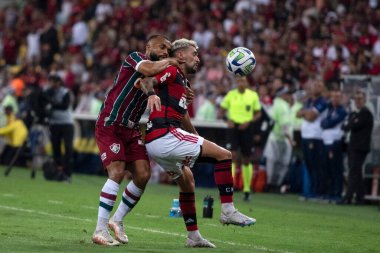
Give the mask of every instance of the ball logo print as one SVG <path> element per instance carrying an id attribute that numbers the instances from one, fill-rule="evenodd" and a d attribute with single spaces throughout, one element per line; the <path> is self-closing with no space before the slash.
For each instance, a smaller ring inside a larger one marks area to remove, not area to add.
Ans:
<path id="1" fill-rule="evenodd" d="M 251 73 L 255 67 L 256 63 L 256 59 L 252 51 L 244 47 L 239 47 L 232 49 L 228 54 L 226 58 L 226 65 L 228 70 L 232 73 L 236 75 L 243 76 L 245 76 Z"/>

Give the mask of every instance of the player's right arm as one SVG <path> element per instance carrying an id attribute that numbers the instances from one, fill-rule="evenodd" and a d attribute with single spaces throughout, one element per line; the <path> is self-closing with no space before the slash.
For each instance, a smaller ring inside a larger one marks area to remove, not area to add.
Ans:
<path id="1" fill-rule="evenodd" d="M 231 92 L 228 92 L 226 96 L 223 99 L 220 106 L 222 117 L 223 115 L 223 118 L 226 122 L 228 126 L 228 128 L 232 128 L 234 127 L 234 123 L 230 120 L 228 115 L 230 107 L 231 101 L 230 102 L 231 96 Z"/>
<path id="2" fill-rule="evenodd" d="M 5 126 L 1 128 L 0 129 L 0 135 L 7 135 L 14 131 L 15 127 L 15 125 L 12 121 L 12 123 L 8 124 Z"/>
<path id="3" fill-rule="evenodd" d="M 173 58 L 169 58 L 157 61 L 153 61 L 146 59 L 146 56 L 139 52 L 133 52 L 125 59 L 124 66 L 128 67 L 132 67 L 138 72 L 142 74 L 147 77 L 151 77 L 156 75 L 160 73 L 166 69 L 169 65 L 178 66 L 178 62 L 177 60 Z"/>
<path id="4" fill-rule="evenodd" d="M 148 77 L 157 75 L 158 74 L 167 68 L 169 65 L 178 66 L 178 63 L 176 59 L 172 58 L 169 58 L 158 61 L 154 61 L 146 60 L 142 62 L 141 63 L 136 70 L 141 73 L 145 76 L 149 76 Z"/>
<path id="5" fill-rule="evenodd" d="M 154 88 L 158 83 L 157 79 L 154 77 L 145 77 L 147 78 L 140 79 L 140 88 L 148 97 L 147 106 L 150 110 L 151 113 L 155 107 L 157 111 L 161 111 L 161 103 L 160 99 L 156 94 Z"/>

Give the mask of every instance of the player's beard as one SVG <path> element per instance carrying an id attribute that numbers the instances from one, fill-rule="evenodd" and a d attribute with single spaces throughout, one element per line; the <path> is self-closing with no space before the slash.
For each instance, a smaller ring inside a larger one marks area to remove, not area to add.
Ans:
<path id="1" fill-rule="evenodd" d="M 195 74 L 197 72 L 197 68 L 194 64 L 194 66 L 186 66 L 187 73 L 190 74 Z"/>
<path id="2" fill-rule="evenodd" d="M 152 52 L 151 52 L 149 56 L 150 60 L 153 61 L 159 61 L 160 59 L 160 58 L 156 53 Z"/>

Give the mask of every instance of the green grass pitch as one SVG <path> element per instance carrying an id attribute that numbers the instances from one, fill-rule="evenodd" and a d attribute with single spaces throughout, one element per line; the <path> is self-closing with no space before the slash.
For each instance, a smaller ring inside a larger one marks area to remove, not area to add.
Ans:
<path id="1" fill-rule="evenodd" d="M 0 253 L 17 252 L 92 252 L 197 252 L 201 251 L 224 252 L 276 252 L 280 253 L 291 252 L 380 252 L 380 212 L 377 206 L 340 206 L 298 201 L 297 195 L 254 194 L 250 203 L 242 202 L 242 193 L 235 193 L 235 204 L 239 210 L 258 219 L 256 225 L 249 227 L 222 226 L 218 220 L 220 209 L 216 189 L 197 189 L 196 193 L 199 228 L 203 236 L 216 244 L 217 249 L 191 249 L 184 247 L 186 233 L 182 218 L 169 218 L 168 214 L 172 199 L 178 197 L 178 188 L 173 186 L 149 184 L 140 202 L 127 217 L 125 223 L 130 242 L 126 245 L 113 248 L 95 245 L 90 240 L 95 227 L 100 190 L 106 179 L 102 177 L 83 175 L 74 175 L 72 183 L 61 183 L 44 181 L 40 172 L 35 180 L 30 179 L 30 172 L 24 169 L 14 169 L 8 178 L 3 176 L 4 168 L 0 167 Z M 202 199 L 209 193 L 215 198 L 213 219 L 202 219 Z M 117 202 L 121 201 L 119 195 Z"/>

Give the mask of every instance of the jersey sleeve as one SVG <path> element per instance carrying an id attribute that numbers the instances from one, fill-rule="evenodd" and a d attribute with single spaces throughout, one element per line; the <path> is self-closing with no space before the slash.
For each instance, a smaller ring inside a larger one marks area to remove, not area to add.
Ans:
<path id="1" fill-rule="evenodd" d="M 147 60 L 146 56 L 143 54 L 139 52 L 134 52 L 129 55 L 128 56 L 125 60 L 124 66 L 128 67 L 132 67 L 133 68 L 137 71 L 141 63 Z"/>
<path id="2" fill-rule="evenodd" d="M 0 129 L 0 135 L 7 135 L 11 133 L 13 130 L 14 132 L 15 127 L 15 123 L 13 122 L 1 128 Z"/>
<path id="3" fill-rule="evenodd" d="M 175 80 L 177 72 L 177 68 L 173 66 L 169 65 L 167 68 L 155 76 L 156 79 L 158 83 L 158 85 L 161 85 L 172 81 Z"/>
<path id="4" fill-rule="evenodd" d="M 258 95 L 255 91 L 254 95 L 253 108 L 253 110 L 254 112 L 261 111 L 261 106 Z"/>
<path id="5" fill-rule="evenodd" d="M 328 105 L 327 101 L 324 99 L 319 99 L 315 101 L 313 105 L 313 110 L 319 114 L 323 112 L 326 108 L 327 110 Z"/>
<path id="6" fill-rule="evenodd" d="M 223 99 L 220 105 L 221 107 L 222 108 L 226 110 L 228 110 L 230 106 L 230 102 L 231 92 L 228 92 L 226 96 Z"/>

